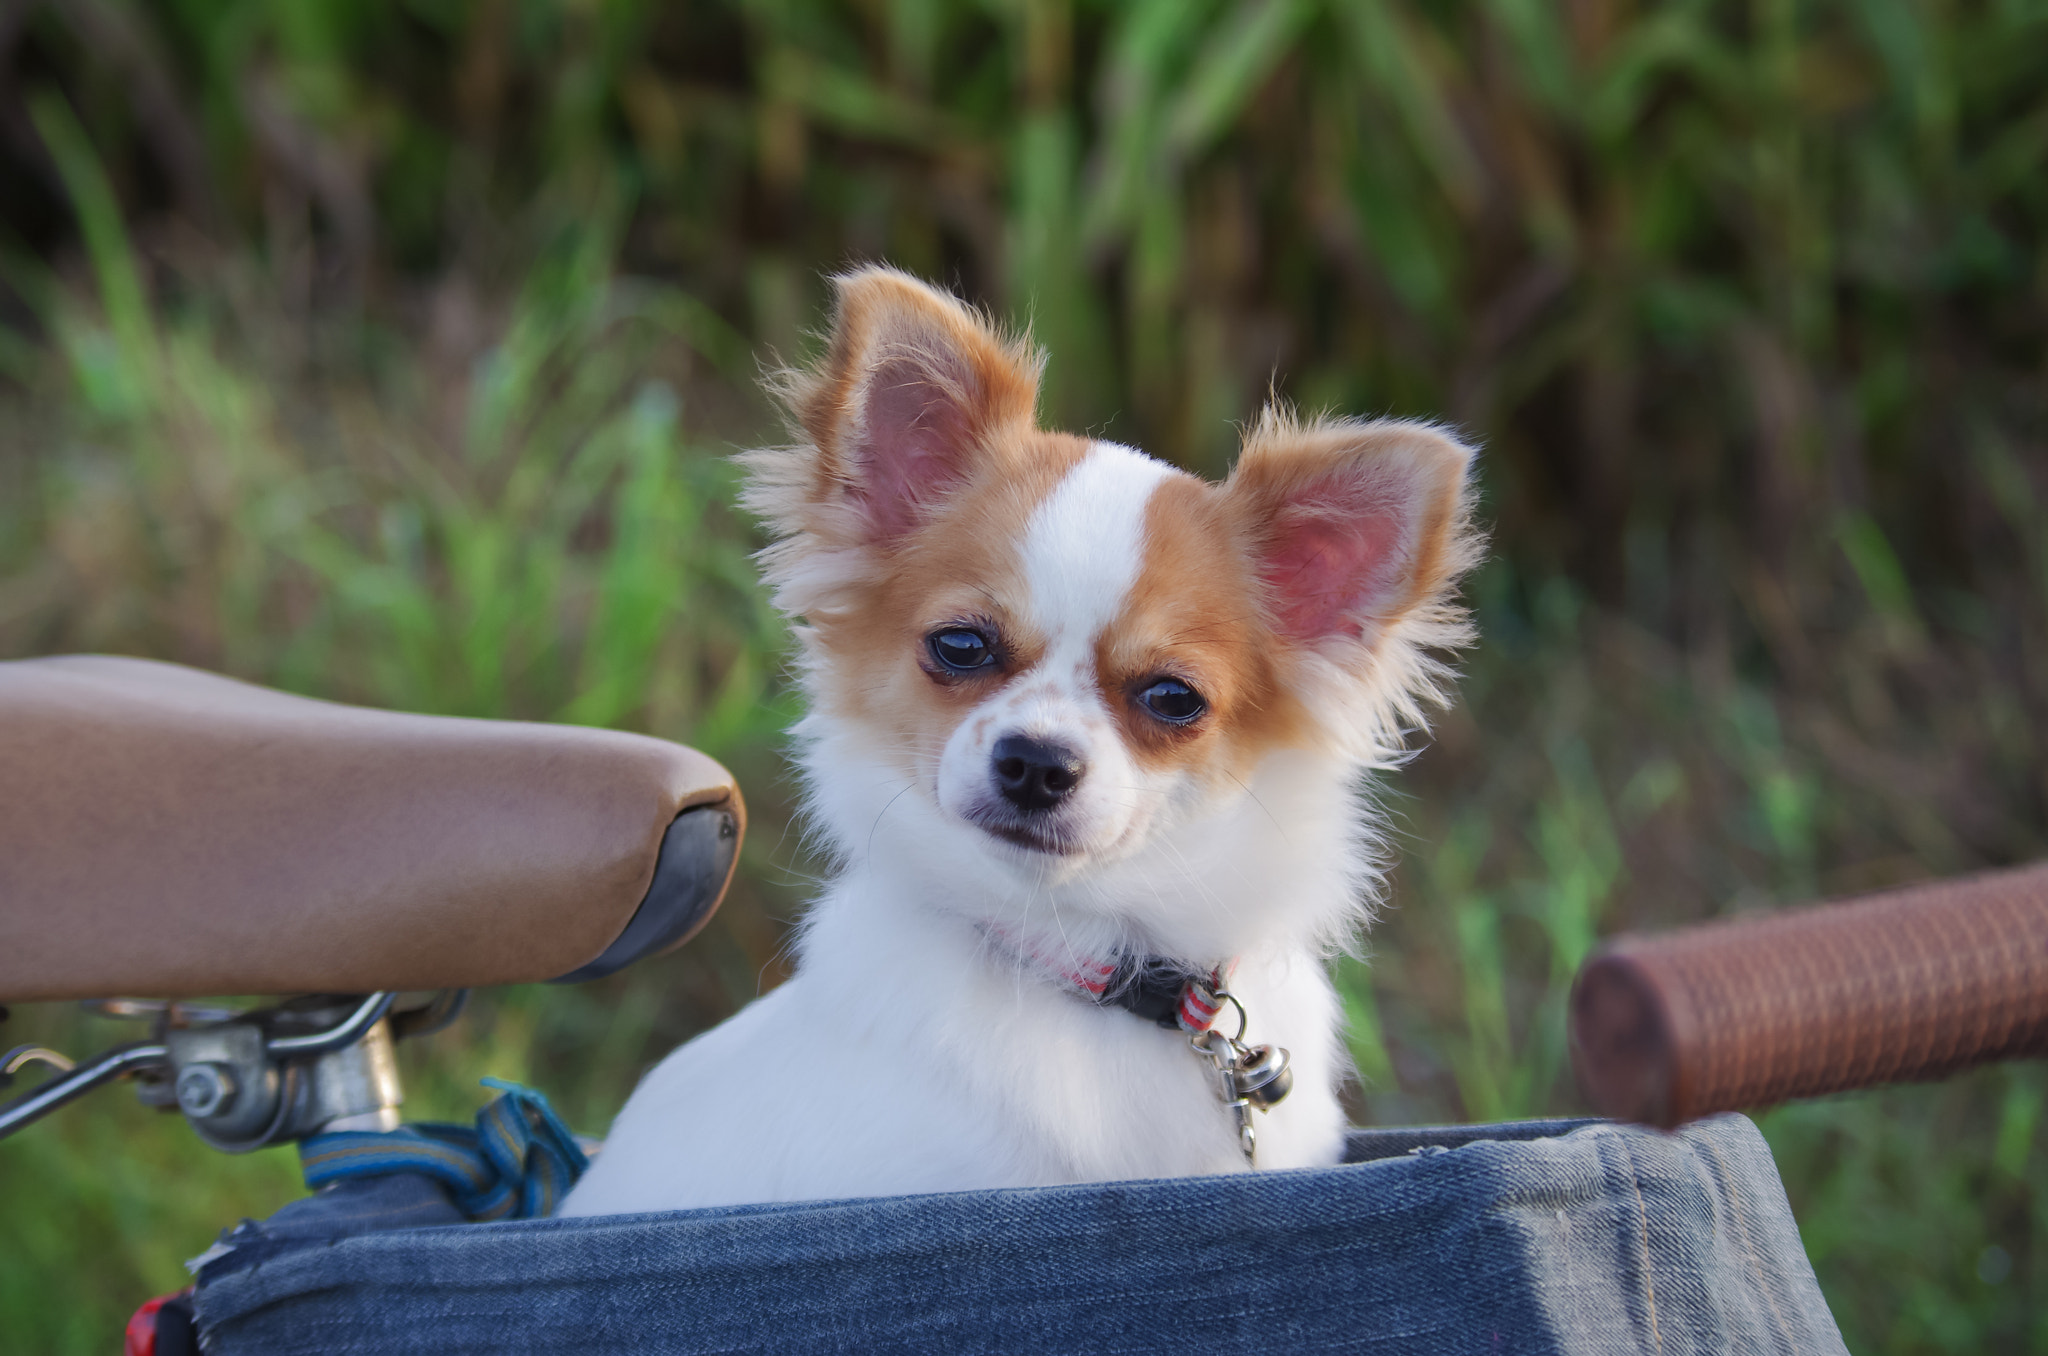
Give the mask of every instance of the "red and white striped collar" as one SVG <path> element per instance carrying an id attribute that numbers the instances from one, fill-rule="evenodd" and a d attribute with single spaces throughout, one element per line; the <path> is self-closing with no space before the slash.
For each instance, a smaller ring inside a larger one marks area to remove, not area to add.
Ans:
<path id="1" fill-rule="evenodd" d="M 1236 963 L 1235 958 L 1208 966 L 1162 956 L 1123 951 L 1107 957 L 1085 953 L 1061 939 L 1035 938 L 999 922 L 985 921 L 977 925 L 987 939 L 1050 982 L 1099 1005 L 1118 1007 L 1165 1027 L 1199 1034 L 1212 1026 L 1227 995 L 1227 983 Z"/>

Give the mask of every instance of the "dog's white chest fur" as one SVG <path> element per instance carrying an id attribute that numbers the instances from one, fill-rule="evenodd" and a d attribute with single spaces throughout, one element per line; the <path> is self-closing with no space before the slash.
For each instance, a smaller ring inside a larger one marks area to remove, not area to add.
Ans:
<path id="1" fill-rule="evenodd" d="M 1226 964 L 1252 1040 L 1290 1051 L 1295 1091 L 1255 1120 L 1259 1169 L 1332 1163 L 1342 1151 L 1340 1009 L 1324 963 L 1363 923 L 1374 862 L 1356 791 L 1365 772 L 1385 765 L 1443 672 L 1427 652 L 1464 638 L 1447 590 L 1477 549 L 1465 526 L 1467 449 L 1424 426 L 1261 418 L 1227 484 L 1212 486 L 1124 447 L 1042 432 L 1034 423 L 1036 362 L 952 299 L 883 269 L 845 276 L 829 354 L 784 384 L 801 445 L 756 456 L 750 502 L 779 538 L 764 556 L 779 606 L 801 621 L 808 714 L 796 731 L 812 817 L 838 869 L 804 923 L 791 980 L 664 1060 L 638 1088 L 563 1213 L 590 1214 L 1246 1170 L 1214 1066 L 1185 1035 L 1055 984 L 1031 958 L 1160 956 L 1202 973 Z"/>
<path id="2" fill-rule="evenodd" d="M 642 1082 L 564 1213 L 590 1215 L 756 1201 L 880 1195 L 1236 1171 L 1246 1167 L 1209 1063 L 1190 1048 L 1187 1036 L 1049 986 L 1038 976 L 995 967 L 972 929 L 929 930 L 901 917 L 905 905 L 863 895 L 869 883 L 843 882 L 825 902 L 800 974 L 724 1024 L 675 1051 Z M 1245 959 L 1233 984 L 1260 1022 L 1255 1035 L 1290 1046 L 1301 1091 L 1259 1119 L 1258 1156 L 1261 1168 L 1331 1163 L 1341 1151 L 1343 1120 L 1329 1091 L 1336 1073 L 1334 1000 L 1317 957 Z"/>

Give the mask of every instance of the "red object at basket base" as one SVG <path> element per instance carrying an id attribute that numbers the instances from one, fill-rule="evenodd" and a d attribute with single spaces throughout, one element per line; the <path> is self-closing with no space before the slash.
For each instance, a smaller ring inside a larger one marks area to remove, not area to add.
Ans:
<path id="1" fill-rule="evenodd" d="M 129 1320 L 125 1332 L 124 1356 L 156 1356 L 157 1342 L 157 1314 L 165 1303 L 192 1293 L 189 1288 L 158 1296 L 147 1301 L 136 1310 Z"/>

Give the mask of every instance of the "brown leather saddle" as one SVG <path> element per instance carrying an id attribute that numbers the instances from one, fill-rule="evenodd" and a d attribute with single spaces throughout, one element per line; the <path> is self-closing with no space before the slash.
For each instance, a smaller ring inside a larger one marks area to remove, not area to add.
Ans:
<path id="1" fill-rule="evenodd" d="M 390 713 L 297 697 L 170 664 L 97 655 L 0 662 L 0 1001 L 438 989 L 597 976 L 682 943 L 710 917 L 730 881 L 746 819 L 741 795 L 726 769 L 697 751 L 649 737 L 587 728 Z"/>

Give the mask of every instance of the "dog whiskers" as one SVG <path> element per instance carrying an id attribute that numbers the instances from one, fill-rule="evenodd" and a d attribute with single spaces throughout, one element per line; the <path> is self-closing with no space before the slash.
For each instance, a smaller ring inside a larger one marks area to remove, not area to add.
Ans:
<path id="1" fill-rule="evenodd" d="M 883 818 L 891 807 L 914 787 L 914 783 L 906 782 L 902 788 L 884 804 L 881 810 L 877 813 L 871 826 L 866 845 L 866 858 L 872 863 L 874 839 Z"/>

